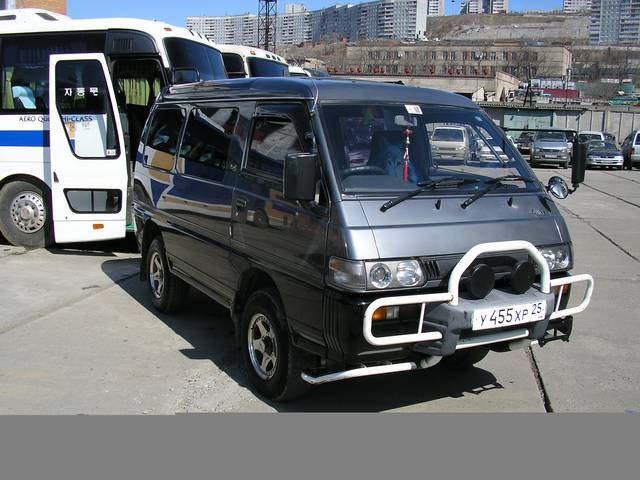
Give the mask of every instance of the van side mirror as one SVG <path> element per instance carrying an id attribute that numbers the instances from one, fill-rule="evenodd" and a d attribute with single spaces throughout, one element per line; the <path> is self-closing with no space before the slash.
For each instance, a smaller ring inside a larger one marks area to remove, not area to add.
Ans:
<path id="1" fill-rule="evenodd" d="M 171 71 L 171 83 L 174 85 L 200 82 L 201 78 L 199 72 L 196 68 L 173 68 Z"/>
<path id="2" fill-rule="evenodd" d="M 580 183 L 584 182 L 586 167 L 587 146 L 581 142 L 574 141 L 572 159 L 572 185 L 574 188 L 574 192 Z"/>
<path id="3" fill-rule="evenodd" d="M 318 154 L 300 153 L 302 154 L 288 154 L 285 158 L 284 166 L 283 191 L 283 195 L 286 200 L 299 201 L 312 201 L 315 197 L 317 173 L 317 164 Z"/>
<path id="4" fill-rule="evenodd" d="M 565 181 L 562 177 L 554 176 L 549 179 L 547 187 L 547 191 L 551 193 L 555 197 L 559 199 L 563 199 L 567 198 L 570 192 L 569 188 Z"/>

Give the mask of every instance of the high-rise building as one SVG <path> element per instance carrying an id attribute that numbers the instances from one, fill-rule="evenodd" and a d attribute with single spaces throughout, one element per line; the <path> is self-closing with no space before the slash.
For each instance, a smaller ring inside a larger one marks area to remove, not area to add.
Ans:
<path id="1" fill-rule="evenodd" d="M 592 44 L 640 44 L 640 0 L 592 0 L 591 11 L 591 17 L 590 40 Z"/>
<path id="2" fill-rule="evenodd" d="M 445 0 L 427 0 L 427 16 L 445 16 Z"/>
<path id="3" fill-rule="evenodd" d="M 321 10 L 309 11 L 300 3 L 285 5 L 284 12 L 278 14 L 276 25 L 277 44 L 288 45 L 311 41 L 350 41 L 374 39 L 411 39 L 420 38 L 425 34 L 427 16 L 444 16 L 444 0 L 377 0 L 358 4 L 335 5 Z M 215 42 L 253 45 L 257 45 L 257 16 L 250 14 L 224 17 L 196 16 L 187 18 L 187 27 L 203 34 Z"/>
<path id="4" fill-rule="evenodd" d="M 591 0 L 563 0 L 563 13 L 572 13 L 585 12 L 591 10 Z"/>
<path id="5" fill-rule="evenodd" d="M 9 9 L 32 8 L 43 9 L 66 15 L 67 7 L 67 0 L 0 0 L 0 9 Z"/>
<path id="6" fill-rule="evenodd" d="M 508 12 L 508 0 L 462 0 L 460 14 L 496 14 Z"/>

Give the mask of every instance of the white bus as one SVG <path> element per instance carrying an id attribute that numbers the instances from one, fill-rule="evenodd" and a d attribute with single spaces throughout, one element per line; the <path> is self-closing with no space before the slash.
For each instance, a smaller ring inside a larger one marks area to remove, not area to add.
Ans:
<path id="1" fill-rule="evenodd" d="M 274 77 L 289 76 L 289 67 L 285 59 L 269 51 L 257 48 L 237 45 L 219 44 L 215 44 L 222 54 L 226 70 L 229 78 L 268 77 Z"/>
<path id="2" fill-rule="evenodd" d="M 221 54 L 210 41 L 200 34 L 159 22 L 136 19 L 108 19 L 74 20 L 42 10 L 2 11 L 0 23 L 0 232 L 11 244 L 35 247 L 57 243 L 104 240 L 124 237 L 128 220 L 128 188 L 138 144 L 147 115 L 160 89 L 170 83 L 227 78 Z"/>

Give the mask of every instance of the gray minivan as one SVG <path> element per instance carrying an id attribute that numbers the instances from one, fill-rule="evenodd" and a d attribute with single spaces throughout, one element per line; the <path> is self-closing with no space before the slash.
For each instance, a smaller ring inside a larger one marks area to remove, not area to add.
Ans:
<path id="1" fill-rule="evenodd" d="M 351 378 L 427 368 L 441 362 L 462 368 L 479 362 L 490 350 L 501 352 L 570 338 L 574 314 L 586 309 L 594 286 L 590 275 L 569 275 L 574 262 L 568 228 L 549 193 L 564 199 L 571 191 L 562 178 L 554 177 L 545 189 L 500 129 L 478 106 L 464 97 L 439 91 L 387 84 L 326 79 L 265 78 L 213 82 L 171 87 L 160 95 L 147 123 L 137 155 L 134 186 L 136 230 L 142 253 L 141 279 L 147 283 L 154 306 L 162 312 L 175 312 L 183 306 L 190 286 L 198 289 L 229 308 L 251 384 L 263 395 L 281 400 L 294 398 L 312 385 Z M 434 159 L 429 133 L 443 126 L 463 128 L 488 147 L 483 155 Z M 568 307 L 571 285 L 586 282 L 586 293 Z M 585 167 L 581 162 L 574 162 L 575 187 Z"/>

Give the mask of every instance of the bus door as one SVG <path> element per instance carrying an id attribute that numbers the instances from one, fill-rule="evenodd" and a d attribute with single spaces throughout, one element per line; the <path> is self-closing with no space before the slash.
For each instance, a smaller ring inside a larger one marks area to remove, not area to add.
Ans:
<path id="1" fill-rule="evenodd" d="M 121 238 L 125 236 L 127 203 L 127 162 L 122 127 L 114 92 L 105 58 L 103 54 L 66 54 L 50 56 L 50 86 L 49 90 L 50 120 L 50 181 L 52 196 L 52 211 L 55 240 L 59 243 L 93 241 Z"/>

